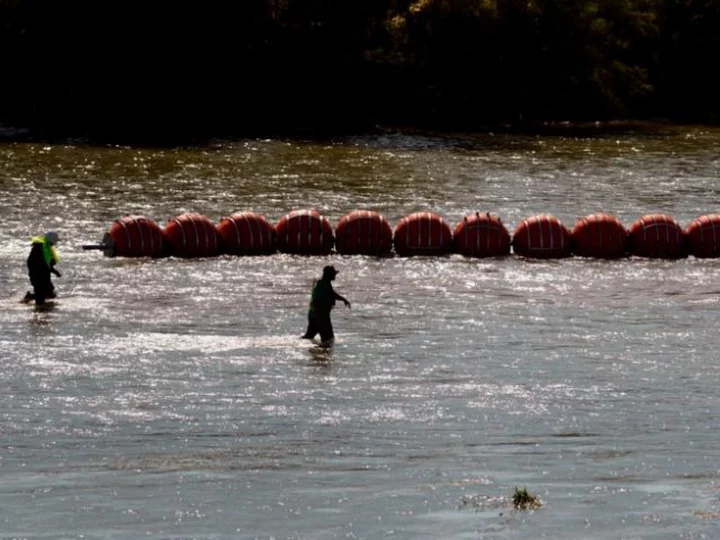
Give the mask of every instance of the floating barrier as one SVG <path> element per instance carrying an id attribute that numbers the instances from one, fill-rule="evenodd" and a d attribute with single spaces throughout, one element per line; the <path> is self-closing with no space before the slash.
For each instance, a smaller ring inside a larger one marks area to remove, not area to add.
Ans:
<path id="1" fill-rule="evenodd" d="M 276 233 L 275 228 L 264 216 L 251 212 L 239 212 L 227 217 L 222 218 L 216 228 L 221 246 L 221 250 L 225 253 L 235 255 L 249 255 L 268 254 L 274 252 L 276 248 Z"/>
<path id="2" fill-rule="evenodd" d="M 571 231 L 571 252 L 576 255 L 584 257 L 604 258 L 609 259 L 622 257 L 627 254 L 628 246 L 628 232 L 622 223 L 615 217 L 604 213 L 597 213 L 579 219 Z"/>
<path id="3" fill-rule="evenodd" d="M 82 249 L 102 251 L 108 257 L 159 257 L 169 255 L 181 257 L 207 257 L 225 253 L 237 255 L 268 254 L 278 250 L 285 253 L 325 255 L 335 250 L 341 254 L 384 255 L 394 251 L 399 256 L 459 254 L 470 257 L 506 256 L 512 251 L 517 255 L 534 258 L 556 258 L 574 255 L 598 258 L 614 258 L 630 255 L 642 257 L 674 259 L 691 255 L 700 258 L 720 258 L 720 214 L 703 215 L 692 221 L 684 231 L 671 216 L 655 214 L 643 216 L 626 229 L 616 217 L 603 213 L 591 214 L 578 220 L 571 232 L 554 216 L 538 215 L 523 219 L 511 237 L 499 217 L 479 212 L 464 217 L 452 231 L 442 216 L 429 212 L 417 212 L 402 218 L 393 230 L 381 214 L 367 210 L 355 210 L 342 217 L 335 230 L 327 219 L 314 210 L 295 210 L 282 217 L 275 226 L 261 215 L 251 212 L 240 212 L 222 218 L 216 227 L 208 218 L 196 213 L 186 213 L 171 219 L 163 230 L 152 220 L 142 216 L 124 216 L 114 222 L 99 244 L 83 245 Z"/>
<path id="4" fill-rule="evenodd" d="M 114 222 L 104 236 L 100 245 L 90 247 L 94 249 L 100 249 L 107 257 L 160 257 L 164 255 L 164 242 L 162 229 L 155 221 L 141 216 L 124 216 Z"/>
<path id="5" fill-rule="evenodd" d="M 464 217 L 456 226 L 453 232 L 454 252 L 471 257 L 492 257 L 509 255 L 511 241 L 509 233 L 499 218 L 488 213 L 477 213 Z"/>
<path id="6" fill-rule="evenodd" d="M 571 255 L 570 243 L 570 232 L 555 216 L 541 215 L 524 219 L 518 226 L 513 235 L 513 249 L 516 254 L 527 257 L 546 259 L 567 257 Z"/>
<path id="7" fill-rule="evenodd" d="M 187 258 L 216 256 L 220 252 L 217 232 L 214 224 L 206 217 L 196 213 L 185 213 L 168 221 L 163 231 L 164 236 L 169 246 L 169 253 L 174 256 Z"/>
<path id="8" fill-rule="evenodd" d="M 453 235 L 449 226 L 441 216 L 430 212 L 417 212 L 401 219 L 394 229 L 394 245 L 396 253 L 402 256 L 425 255 L 440 255 L 452 252 L 453 242 Z"/>
<path id="9" fill-rule="evenodd" d="M 686 243 L 686 247 L 689 254 L 699 258 L 715 258 L 720 257 L 720 215 L 714 214 L 710 215 L 701 216 L 692 221 L 684 231 Z"/>
<path id="10" fill-rule="evenodd" d="M 314 210 L 296 210 L 282 217 L 275 226 L 277 237 L 277 246 L 280 251 L 286 253 L 316 255 L 325 255 L 331 253 L 334 245 L 334 236 L 332 227 L 326 218 Z"/>
<path id="11" fill-rule="evenodd" d="M 651 258 L 677 259 L 686 256 L 684 232 L 680 225 L 670 216 L 659 214 L 653 214 L 644 216 L 635 221 L 628 230 L 629 238 L 629 250 L 632 255 Z"/>
<path id="12" fill-rule="evenodd" d="M 383 255 L 391 252 L 393 244 L 393 231 L 385 217 L 374 211 L 355 210 L 342 217 L 338 223 L 335 232 L 335 247 L 338 253 L 343 254 Z"/>

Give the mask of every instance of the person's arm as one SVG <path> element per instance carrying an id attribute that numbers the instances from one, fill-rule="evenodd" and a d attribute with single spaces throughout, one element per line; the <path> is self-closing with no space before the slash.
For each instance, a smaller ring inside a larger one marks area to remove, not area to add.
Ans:
<path id="1" fill-rule="evenodd" d="M 333 290 L 334 295 L 335 299 L 342 301 L 349 309 L 351 306 L 350 302 L 338 293 L 337 292 Z"/>
<path id="2" fill-rule="evenodd" d="M 57 252 L 54 247 L 50 246 L 51 254 L 51 260 L 49 265 L 50 267 L 50 272 L 57 276 L 57 277 L 61 277 L 61 274 L 55 267 L 59 259 Z"/>

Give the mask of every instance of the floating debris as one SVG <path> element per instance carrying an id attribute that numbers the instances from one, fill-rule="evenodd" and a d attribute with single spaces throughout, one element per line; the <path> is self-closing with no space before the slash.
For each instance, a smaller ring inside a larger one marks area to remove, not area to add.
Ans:
<path id="1" fill-rule="evenodd" d="M 513 494 L 513 505 L 515 509 L 522 510 L 532 510 L 540 508 L 543 505 L 538 497 L 529 493 L 527 488 L 520 489 L 516 487 Z"/>

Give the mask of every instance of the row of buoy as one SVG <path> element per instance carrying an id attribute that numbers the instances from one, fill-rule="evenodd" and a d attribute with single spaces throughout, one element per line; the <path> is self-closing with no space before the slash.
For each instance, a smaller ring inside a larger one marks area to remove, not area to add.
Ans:
<path id="1" fill-rule="evenodd" d="M 295 210 L 285 215 L 274 225 L 263 216 L 253 212 L 240 212 L 224 218 L 216 225 L 208 217 L 195 213 L 185 213 L 170 219 L 163 229 L 153 220 L 140 216 L 124 216 L 114 222 L 99 245 L 82 246 L 86 249 L 100 249 L 108 256 L 137 257 L 208 257 L 222 254 L 257 255 L 277 252 L 310 255 L 325 255 L 335 251 L 342 254 L 385 255 L 393 251 L 399 256 L 459 254 L 471 257 L 495 257 L 508 255 L 511 251 L 520 256 L 545 259 L 578 256 L 609 259 L 632 255 L 643 257 L 674 259 L 691 255 L 702 258 L 720 257 L 720 215 L 703 215 L 694 220 L 684 230 L 670 215 L 654 214 L 641 217 L 627 229 L 616 217 L 601 212 L 580 218 L 571 231 L 552 215 L 540 215 L 523 219 L 511 236 L 499 217 L 479 212 L 464 217 L 453 229 L 441 216 L 431 212 L 417 212 L 402 218 L 393 229 L 385 218 L 375 211 L 357 210 L 342 217 L 334 229 L 326 218 L 314 210 Z"/>

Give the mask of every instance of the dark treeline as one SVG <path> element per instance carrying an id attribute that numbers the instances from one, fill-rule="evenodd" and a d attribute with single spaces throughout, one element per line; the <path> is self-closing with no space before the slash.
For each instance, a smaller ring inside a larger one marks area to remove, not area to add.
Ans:
<path id="1" fill-rule="evenodd" d="M 720 120 L 716 69 L 720 51 L 720 1 L 714 0 L 254 0 L 187 2 L 118 2 L 114 0 L 0 0 L 0 123 L 68 133 L 141 135 L 242 134 L 303 129 L 349 130 L 380 124 L 471 129 L 501 123 L 532 125 L 544 121 L 584 121 L 649 118 L 711 123 Z"/>

